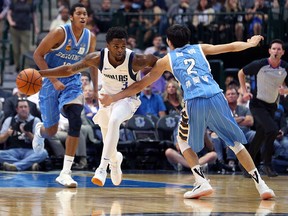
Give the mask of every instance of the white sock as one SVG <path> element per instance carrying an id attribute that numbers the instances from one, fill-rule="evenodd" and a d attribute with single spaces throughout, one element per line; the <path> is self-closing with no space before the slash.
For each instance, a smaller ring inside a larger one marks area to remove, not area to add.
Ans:
<path id="1" fill-rule="evenodd" d="M 195 180 L 198 184 L 199 183 L 207 182 L 207 179 L 206 179 L 204 174 L 200 167 L 200 165 L 197 165 L 191 168 L 193 175 L 194 173 Z"/>
<path id="2" fill-rule="evenodd" d="M 255 169 L 254 169 L 250 171 L 249 172 L 249 173 L 252 177 L 253 181 L 254 179 L 255 184 L 259 184 L 264 182 L 261 177 L 256 167 Z"/>
<path id="3" fill-rule="evenodd" d="M 64 157 L 63 167 L 62 171 L 67 172 L 69 172 L 71 169 L 74 159 L 74 157 L 66 155 Z"/>
<path id="4" fill-rule="evenodd" d="M 99 168 L 106 170 L 110 161 L 110 159 L 106 158 L 102 157 L 104 158 L 101 158 L 101 162 L 100 163 Z"/>

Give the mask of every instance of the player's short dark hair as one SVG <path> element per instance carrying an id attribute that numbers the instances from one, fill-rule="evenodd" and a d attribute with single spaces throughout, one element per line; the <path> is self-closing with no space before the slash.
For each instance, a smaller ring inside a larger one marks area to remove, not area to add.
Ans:
<path id="1" fill-rule="evenodd" d="M 112 27 L 107 31 L 106 38 L 106 42 L 108 43 L 112 41 L 112 40 L 116 38 L 117 39 L 125 39 L 127 42 L 128 38 L 128 35 L 126 29 L 122 27 L 116 26 L 117 27 Z"/>
<path id="2" fill-rule="evenodd" d="M 191 32 L 188 27 L 187 27 L 183 25 L 175 24 L 171 26 L 167 29 L 167 37 L 170 41 L 174 47 L 175 48 L 182 47 L 190 42 Z"/>
<path id="3" fill-rule="evenodd" d="M 81 3 L 75 3 L 75 5 L 74 3 L 70 9 L 70 14 L 72 17 L 77 7 L 84 8 L 86 7 Z"/>

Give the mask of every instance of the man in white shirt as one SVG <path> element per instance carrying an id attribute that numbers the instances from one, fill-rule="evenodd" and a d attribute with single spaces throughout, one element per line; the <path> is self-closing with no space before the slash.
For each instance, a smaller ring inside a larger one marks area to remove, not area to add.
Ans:
<path id="1" fill-rule="evenodd" d="M 69 8 L 66 6 L 61 6 L 59 9 L 59 15 L 51 22 L 49 30 L 50 30 L 50 31 L 54 29 L 60 25 L 62 25 L 66 23 L 70 22 L 69 17 Z"/>

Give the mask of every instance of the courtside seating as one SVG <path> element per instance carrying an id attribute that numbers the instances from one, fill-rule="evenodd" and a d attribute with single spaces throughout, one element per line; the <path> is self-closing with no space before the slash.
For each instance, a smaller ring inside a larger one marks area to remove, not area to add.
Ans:
<path id="1" fill-rule="evenodd" d="M 159 119 L 156 125 L 157 135 L 158 133 L 159 140 L 161 140 L 161 145 L 165 146 L 165 148 L 172 147 L 174 146 L 173 139 L 173 133 L 175 129 L 178 125 L 180 115 L 174 114 L 169 114 L 171 115 L 167 115 L 160 118 Z"/>
<path id="2" fill-rule="evenodd" d="M 146 169 L 156 169 L 160 167 L 161 163 L 161 157 L 165 156 L 163 147 L 160 144 L 154 124 L 149 117 L 141 115 L 135 115 L 127 121 L 125 126 L 126 128 L 126 132 L 132 134 L 134 140 L 135 146 L 134 152 L 135 168 Z"/>

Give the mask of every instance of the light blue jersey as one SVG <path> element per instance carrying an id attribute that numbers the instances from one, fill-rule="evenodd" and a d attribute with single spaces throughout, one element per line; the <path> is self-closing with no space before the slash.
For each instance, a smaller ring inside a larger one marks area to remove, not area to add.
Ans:
<path id="1" fill-rule="evenodd" d="M 207 127 L 213 131 L 229 146 L 234 146 L 236 141 L 244 144 L 247 143 L 246 139 L 242 131 L 239 127 L 234 118 L 226 100 L 219 86 L 212 76 L 210 66 L 201 48 L 201 45 L 185 45 L 184 47 L 178 48 L 170 52 L 169 57 L 172 72 L 181 85 L 184 93 L 184 99 L 186 103 L 186 112 L 188 116 L 188 124 L 189 128 L 188 133 L 188 145 L 196 152 L 200 152 L 204 146 L 204 135 Z"/>
<path id="2" fill-rule="evenodd" d="M 43 84 L 39 94 L 40 104 L 39 102 L 43 123 L 46 128 L 50 127 L 58 123 L 59 119 L 60 111 L 62 112 L 63 106 L 76 98 L 80 95 L 82 95 L 82 90 L 81 75 L 82 74 L 78 73 L 69 77 L 61 78 L 57 79 L 65 85 L 65 90 L 59 91 L 55 90 L 53 85 L 48 78 L 44 78 Z M 82 34 L 78 42 L 72 30 L 71 24 L 67 24 L 60 27 L 65 31 L 65 38 L 62 44 L 45 55 L 45 59 L 47 63 L 49 68 L 54 68 L 62 65 L 73 64 L 79 61 L 85 57 L 89 51 L 90 47 L 91 34 L 88 29 L 84 29 Z"/>
<path id="3" fill-rule="evenodd" d="M 184 100 L 192 99 L 199 97 L 208 98 L 222 91 L 217 83 L 213 78 L 211 71 L 210 66 L 200 46 L 201 45 L 188 45 L 176 49 L 170 52 L 169 55 L 172 72 L 176 78 L 181 84 L 184 94 Z"/>

